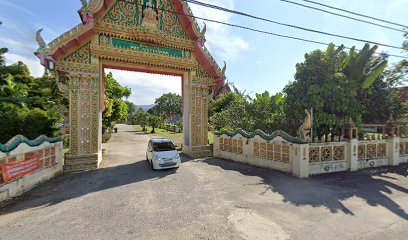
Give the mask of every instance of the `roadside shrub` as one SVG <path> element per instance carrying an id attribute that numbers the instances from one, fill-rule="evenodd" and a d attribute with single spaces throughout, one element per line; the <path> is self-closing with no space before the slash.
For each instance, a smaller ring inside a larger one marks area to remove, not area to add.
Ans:
<path id="1" fill-rule="evenodd" d="M 55 124 L 60 120 L 60 115 L 52 110 L 46 111 L 38 108 L 30 109 L 26 107 L 18 106 L 14 104 L 6 103 L 2 103 L 0 106 L 0 142 L 5 143 L 13 137 L 18 134 L 24 135 L 27 138 L 32 140 L 43 134 L 49 137 L 54 137 L 58 136 L 58 129 Z"/>

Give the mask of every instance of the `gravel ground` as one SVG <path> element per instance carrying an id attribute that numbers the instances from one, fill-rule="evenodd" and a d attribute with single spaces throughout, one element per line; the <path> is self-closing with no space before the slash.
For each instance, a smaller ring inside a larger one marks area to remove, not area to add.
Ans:
<path id="1" fill-rule="evenodd" d="M 332 174 L 300 180 L 286 174 L 216 159 L 192 160 L 184 156 L 182 166 L 177 170 L 152 171 L 144 157 L 149 135 L 135 133 L 131 126 L 119 125 L 119 133 L 113 135 L 101 168 L 95 171 L 73 174 L 64 174 L 42 185 L 20 198 L 11 206 L 4 207 L 0 212 L 0 239 L 208 239 L 400 239 L 408 239 L 408 182 L 406 165 L 395 168 L 369 170 L 356 173 Z"/>

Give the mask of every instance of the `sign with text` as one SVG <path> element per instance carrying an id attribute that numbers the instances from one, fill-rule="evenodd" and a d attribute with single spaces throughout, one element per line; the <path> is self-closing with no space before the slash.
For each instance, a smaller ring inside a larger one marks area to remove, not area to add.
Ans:
<path id="1" fill-rule="evenodd" d="M 40 156 L 39 155 L 35 155 L 30 158 L 20 162 L 12 163 L 6 163 L 1 166 L 3 177 L 5 183 L 22 177 L 33 172 L 42 167 L 42 164 L 40 160 Z"/>

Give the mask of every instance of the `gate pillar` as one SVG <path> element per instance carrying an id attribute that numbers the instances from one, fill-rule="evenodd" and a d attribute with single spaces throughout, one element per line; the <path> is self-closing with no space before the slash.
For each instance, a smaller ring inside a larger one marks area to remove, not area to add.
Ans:
<path id="1" fill-rule="evenodd" d="M 100 109 L 100 104 L 101 100 L 100 95 L 101 88 L 99 72 L 89 73 L 58 71 L 59 88 L 65 93 L 69 100 L 69 152 L 65 157 L 64 171 L 68 172 L 94 169 L 98 167 L 101 160 L 101 139 L 100 128 L 102 115 Z"/>
<path id="2" fill-rule="evenodd" d="M 188 146 L 186 151 L 183 150 L 186 154 L 192 157 L 197 158 L 204 157 L 208 157 L 212 156 L 212 148 L 209 144 L 208 139 L 208 106 L 210 98 L 209 93 L 209 85 L 203 84 L 201 80 L 196 80 L 193 76 L 189 90 L 190 92 L 189 100 L 191 116 L 189 117 L 190 121 L 190 140 L 191 146 Z"/>

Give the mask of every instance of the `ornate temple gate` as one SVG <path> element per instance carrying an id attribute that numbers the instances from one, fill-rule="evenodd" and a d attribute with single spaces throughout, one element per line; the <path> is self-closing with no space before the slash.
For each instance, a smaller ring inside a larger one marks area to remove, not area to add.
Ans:
<path id="1" fill-rule="evenodd" d="M 37 31 L 37 41 L 40 47 L 35 54 L 40 58 L 42 64 L 51 71 L 55 72 L 60 89 L 69 100 L 70 147 L 69 153 L 66 157 L 65 170 L 70 171 L 83 170 L 97 168 L 102 160 L 101 150 L 102 132 L 102 113 L 104 109 L 104 68 L 111 68 L 181 76 L 183 91 L 183 117 L 184 129 L 183 152 L 194 157 L 203 156 L 208 153 L 203 150 L 208 144 L 208 106 L 209 96 L 214 88 L 225 81 L 225 67 L 221 70 L 204 46 L 205 40 L 205 28 L 201 31 L 194 19 L 188 16 L 193 14 L 185 1 L 179 0 L 94 0 L 88 1 L 82 0 L 82 8 L 78 10 L 82 23 L 62 35 L 47 45 L 40 36 L 41 30 Z"/>

